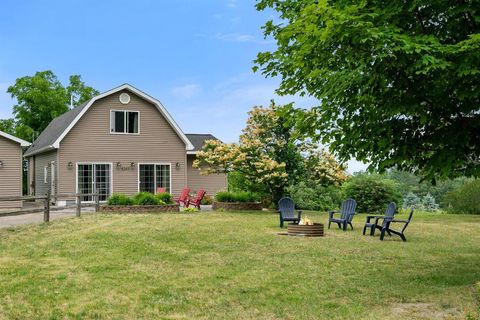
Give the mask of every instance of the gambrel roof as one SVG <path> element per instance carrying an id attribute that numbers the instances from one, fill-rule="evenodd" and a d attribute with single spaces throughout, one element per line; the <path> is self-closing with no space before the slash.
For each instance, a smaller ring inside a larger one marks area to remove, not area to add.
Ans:
<path id="1" fill-rule="evenodd" d="M 25 154 L 26 157 L 31 156 L 54 149 L 58 149 L 62 140 L 88 110 L 92 106 L 95 101 L 115 93 L 126 89 L 155 105 L 180 138 L 186 144 L 186 150 L 192 150 L 195 148 L 162 104 L 156 99 L 134 87 L 129 84 L 124 84 L 120 86 L 96 96 L 77 107 L 54 119 L 40 135 L 35 141 Z"/>

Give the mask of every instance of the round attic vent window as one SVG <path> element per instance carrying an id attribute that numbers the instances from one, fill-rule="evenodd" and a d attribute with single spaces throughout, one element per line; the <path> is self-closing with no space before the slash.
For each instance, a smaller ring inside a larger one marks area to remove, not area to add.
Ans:
<path id="1" fill-rule="evenodd" d="M 119 99 L 122 104 L 128 104 L 130 102 L 130 98 L 129 94 L 125 93 L 121 93 L 123 94 L 120 94 Z"/>

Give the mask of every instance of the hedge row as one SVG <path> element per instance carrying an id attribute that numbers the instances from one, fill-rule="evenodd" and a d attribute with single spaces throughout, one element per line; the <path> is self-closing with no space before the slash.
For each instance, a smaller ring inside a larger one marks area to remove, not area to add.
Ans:
<path id="1" fill-rule="evenodd" d="M 140 192 L 131 197 L 124 194 L 118 193 L 114 193 L 108 198 L 107 203 L 109 205 L 157 205 L 174 204 L 173 199 L 171 194 L 167 193 L 160 193 L 155 195 L 151 193 L 147 192 Z"/>
<path id="2" fill-rule="evenodd" d="M 215 196 L 215 200 L 219 202 L 254 202 L 258 201 L 258 199 L 254 194 L 247 192 L 233 192 L 221 191 L 223 192 L 218 192 Z"/>

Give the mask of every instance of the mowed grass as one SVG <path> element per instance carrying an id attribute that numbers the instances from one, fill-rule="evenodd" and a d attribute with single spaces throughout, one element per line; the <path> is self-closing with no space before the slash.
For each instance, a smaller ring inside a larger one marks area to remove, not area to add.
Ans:
<path id="1" fill-rule="evenodd" d="M 416 214 L 406 233 L 408 242 L 404 243 L 397 237 L 384 241 L 361 234 L 364 218 L 361 214 L 354 219 L 355 231 L 328 230 L 324 238 L 303 238 L 278 235 L 278 217 L 271 213 L 211 213 L 144 215 L 88 215 L 45 224 L 0 230 L 0 319 L 344 319 L 475 319 L 479 316 L 480 246 L 480 216 Z M 327 222 L 326 214 L 312 213 L 308 215 L 318 222 Z"/>

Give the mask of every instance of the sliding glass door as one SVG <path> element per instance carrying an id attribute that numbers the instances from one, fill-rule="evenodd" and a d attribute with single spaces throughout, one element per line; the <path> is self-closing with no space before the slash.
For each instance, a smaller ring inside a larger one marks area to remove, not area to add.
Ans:
<path id="1" fill-rule="evenodd" d="M 111 193 L 111 164 L 90 164 L 78 164 L 77 168 L 77 187 L 78 193 L 85 194 L 100 193 L 100 201 L 106 201 Z M 82 198 L 82 201 L 94 201 L 94 196 L 86 196 Z"/>
<path id="2" fill-rule="evenodd" d="M 167 192 L 171 192 L 171 184 L 170 180 L 171 176 L 171 166 L 168 164 L 139 164 L 139 191 L 144 192 L 157 193 L 158 188 L 164 188 Z"/>

